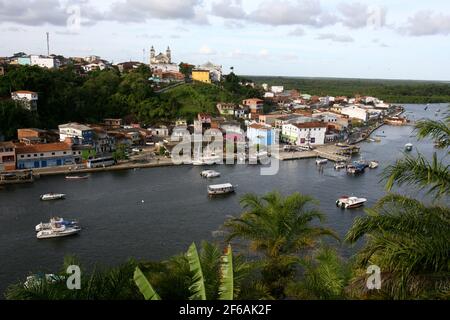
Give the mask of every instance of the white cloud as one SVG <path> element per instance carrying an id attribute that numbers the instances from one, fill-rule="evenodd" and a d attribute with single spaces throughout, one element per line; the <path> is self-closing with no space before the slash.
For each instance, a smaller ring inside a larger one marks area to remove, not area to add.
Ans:
<path id="1" fill-rule="evenodd" d="M 320 40 L 330 40 L 334 42 L 353 42 L 354 40 L 353 38 L 347 35 L 339 35 L 328 33 L 326 34 L 321 34 L 315 39 Z"/>
<path id="2" fill-rule="evenodd" d="M 304 35 L 305 35 L 305 31 L 302 28 L 298 27 L 287 34 L 290 36 L 293 36 L 300 37 Z"/>
<path id="3" fill-rule="evenodd" d="M 211 12 L 213 15 L 228 19 L 244 19 L 247 15 L 242 6 L 242 0 L 221 0 L 221 1 L 213 3 L 211 8 Z"/>
<path id="4" fill-rule="evenodd" d="M 336 21 L 335 17 L 323 11 L 319 0 L 299 0 L 294 2 L 290 1 L 277 1 L 269 0 L 261 3 L 257 9 L 249 14 L 249 20 L 260 23 L 272 25 L 276 26 L 281 25 L 305 25 L 319 27 L 334 24 Z"/>
<path id="5" fill-rule="evenodd" d="M 406 26 L 400 29 L 401 31 L 405 32 L 409 35 L 414 36 L 445 35 L 446 36 L 450 34 L 450 15 L 446 14 L 429 11 L 420 11 L 413 16 L 409 18 Z"/>
<path id="6" fill-rule="evenodd" d="M 338 10 L 341 14 L 341 19 L 342 24 L 350 28 L 356 29 L 361 28 L 369 27 L 380 28 L 386 25 L 386 16 L 387 12 L 386 8 L 378 6 L 370 6 L 367 4 L 356 2 L 354 3 L 340 3 L 338 6 Z"/>
<path id="7" fill-rule="evenodd" d="M 199 49 L 199 53 L 205 55 L 215 55 L 217 52 L 209 47 L 210 46 L 204 45 Z"/>

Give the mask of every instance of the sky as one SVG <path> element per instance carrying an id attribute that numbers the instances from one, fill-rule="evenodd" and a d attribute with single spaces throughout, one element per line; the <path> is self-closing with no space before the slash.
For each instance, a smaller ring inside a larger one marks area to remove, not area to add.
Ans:
<path id="1" fill-rule="evenodd" d="M 232 66 L 237 74 L 314 77 L 368 78 L 387 79 L 450 80 L 450 0 L 355 0 L 144 0 L 0 0 L 0 56 L 10 56 L 16 52 L 25 52 L 29 54 L 46 54 L 46 32 L 50 33 L 50 53 L 81 57 L 95 54 L 115 63 L 126 61 L 148 61 L 150 46 L 154 46 L 157 52 L 163 52 L 170 45 L 174 62 L 187 62 L 198 65 L 208 61 L 222 65 L 226 74 Z"/>

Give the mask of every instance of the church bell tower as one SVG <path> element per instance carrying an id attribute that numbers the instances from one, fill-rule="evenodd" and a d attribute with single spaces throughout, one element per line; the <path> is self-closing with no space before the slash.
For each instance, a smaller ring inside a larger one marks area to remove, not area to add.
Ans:
<path id="1" fill-rule="evenodd" d="M 152 64 L 155 58 L 155 50 L 153 46 L 152 45 L 150 52 L 150 64 Z"/>
<path id="2" fill-rule="evenodd" d="M 169 61 L 168 63 L 170 63 L 168 64 L 172 63 L 171 58 L 171 51 L 169 46 L 168 46 L 166 51 L 166 55 Z"/>

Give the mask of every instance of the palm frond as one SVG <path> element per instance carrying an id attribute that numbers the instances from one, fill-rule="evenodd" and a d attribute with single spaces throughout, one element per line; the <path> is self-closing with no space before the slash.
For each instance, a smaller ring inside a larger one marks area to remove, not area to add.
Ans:
<path id="1" fill-rule="evenodd" d="M 199 256 L 195 243 L 192 243 L 188 250 L 186 255 L 189 263 L 190 269 L 193 275 L 192 278 L 192 283 L 190 287 L 191 295 L 190 300 L 206 300 L 206 292 L 205 283 Z"/>

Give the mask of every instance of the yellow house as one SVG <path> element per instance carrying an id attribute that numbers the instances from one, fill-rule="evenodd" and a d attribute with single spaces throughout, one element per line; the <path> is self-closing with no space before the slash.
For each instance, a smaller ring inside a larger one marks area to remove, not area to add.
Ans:
<path id="1" fill-rule="evenodd" d="M 209 70 L 193 70 L 192 73 L 192 79 L 195 81 L 197 81 L 205 83 L 211 83 L 210 73 Z"/>

